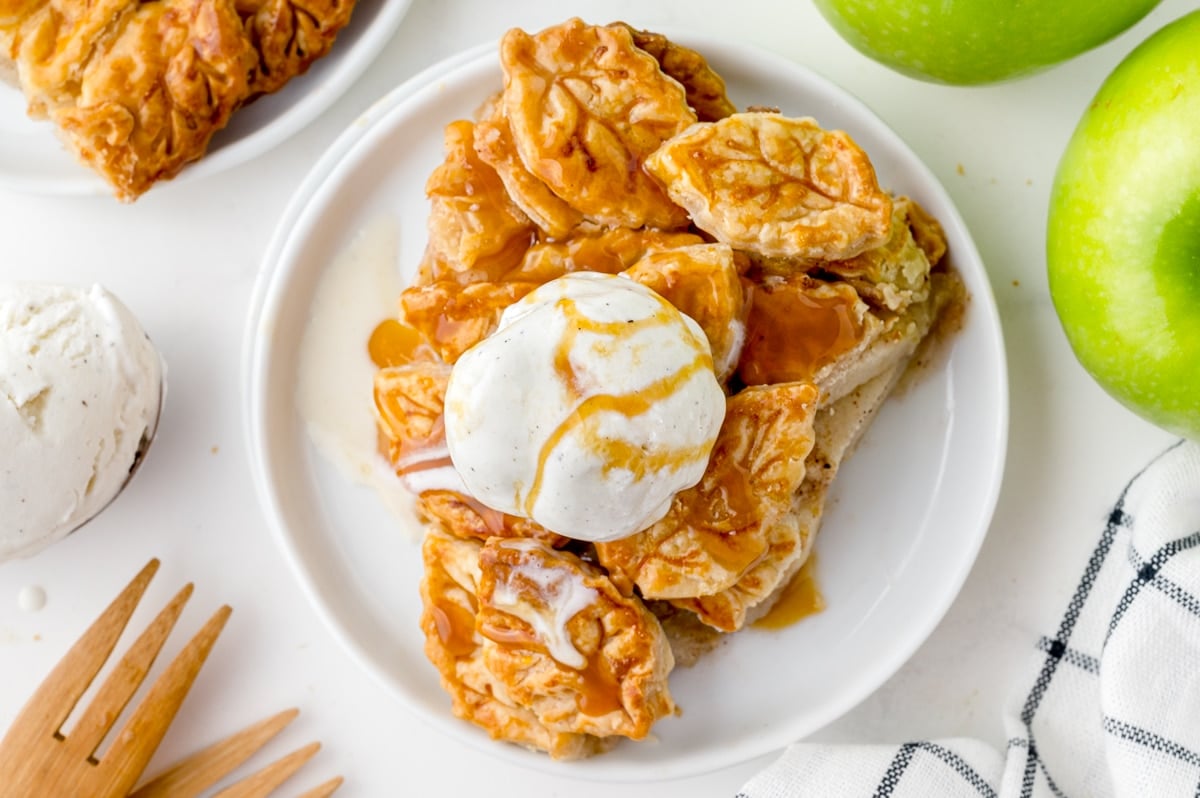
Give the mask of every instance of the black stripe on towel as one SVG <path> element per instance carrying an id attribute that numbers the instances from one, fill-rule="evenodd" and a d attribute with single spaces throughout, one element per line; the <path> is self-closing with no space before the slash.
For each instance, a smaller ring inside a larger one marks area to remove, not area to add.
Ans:
<path id="1" fill-rule="evenodd" d="M 1146 584 L 1156 582 L 1159 572 L 1174 555 L 1200 545 L 1200 531 L 1182 538 L 1171 541 L 1160 548 L 1147 562 L 1137 565 L 1139 559 L 1131 544 L 1131 561 L 1135 565 L 1136 577 L 1131 581 L 1113 613 L 1105 639 L 1105 647 L 1114 631 Z"/>
<path id="2" fill-rule="evenodd" d="M 1103 720 L 1103 727 L 1106 732 L 1122 739 L 1174 757 L 1190 765 L 1200 768 L 1200 755 L 1176 742 L 1137 726 L 1120 721 L 1109 716 L 1105 716 Z"/>
<path id="3" fill-rule="evenodd" d="M 1037 649 L 1062 660 L 1090 674 L 1098 675 L 1099 669 L 1099 660 L 1095 657 L 1067 647 L 1060 642 L 1043 636 L 1036 645 Z"/>
<path id="4" fill-rule="evenodd" d="M 932 753 L 953 770 L 968 783 L 975 788 L 980 795 L 986 798 L 997 798 L 994 789 L 958 754 L 935 743 L 921 742 L 918 747 Z"/>
<path id="5" fill-rule="evenodd" d="M 904 743 L 898 750 L 874 793 L 872 798 L 888 798 L 898 785 L 917 748 L 917 744 L 911 743 Z"/>

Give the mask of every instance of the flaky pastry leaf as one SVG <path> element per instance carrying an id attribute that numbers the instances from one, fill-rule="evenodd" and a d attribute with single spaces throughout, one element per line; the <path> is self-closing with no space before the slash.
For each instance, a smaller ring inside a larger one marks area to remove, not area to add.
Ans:
<path id="1" fill-rule="evenodd" d="M 795 492 L 803 478 L 805 459 L 813 445 L 813 425 L 820 392 L 810 383 L 791 383 L 748 388 L 729 398 L 726 417 L 702 480 L 695 486 L 677 494 L 667 515 L 648 529 L 626 538 L 596 545 L 597 556 L 616 585 L 627 591 L 636 586 L 645 598 L 680 599 L 711 595 L 732 588 L 741 577 L 765 556 L 775 539 L 790 534 L 787 516 Z"/>
<path id="2" fill-rule="evenodd" d="M 487 666 L 517 703 L 530 709 L 547 728 L 560 732 L 644 739 L 654 721 L 675 710 L 666 681 L 675 661 L 658 621 L 636 597 L 623 595 L 601 571 L 566 551 L 557 551 L 537 541 L 492 538 L 480 554 L 479 611 L 476 627 L 483 638 Z"/>
<path id="3" fill-rule="evenodd" d="M 812 118 L 794 119 L 771 113 L 739 113 L 714 123 L 700 123 L 670 140 L 646 159 L 645 168 L 664 185 L 673 200 L 688 209 L 694 223 L 723 243 L 767 257 L 843 259 L 884 243 L 890 230 L 891 200 L 879 187 L 870 159 L 844 132 L 822 130 Z"/>
<path id="4" fill-rule="evenodd" d="M 659 33 L 636 29 L 623 22 L 618 22 L 611 25 L 625 27 L 630 31 L 635 46 L 645 51 L 658 61 L 663 72 L 681 84 L 684 88 L 688 103 L 696 113 L 699 121 L 714 121 L 736 113 L 736 108 L 726 95 L 725 81 L 708 64 L 706 59 L 699 53 L 676 43 Z"/>
<path id="5" fill-rule="evenodd" d="M 575 19 L 532 35 L 518 29 L 510 30 L 501 41 L 501 63 L 504 73 L 504 105 L 515 145 L 525 166 L 556 194 L 591 220 L 610 226 L 674 228 L 686 224 L 687 214 L 670 200 L 659 185 L 640 168 L 643 160 L 663 142 L 696 120 L 680 85 L 662 73 L 656 60 L 634 45 L 628 29 L 589 26 Z"/>

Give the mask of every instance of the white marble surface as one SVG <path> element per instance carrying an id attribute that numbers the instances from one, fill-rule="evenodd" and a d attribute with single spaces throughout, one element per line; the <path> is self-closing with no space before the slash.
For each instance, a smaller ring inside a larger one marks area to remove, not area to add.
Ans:
<path id="1" fill-rule="evenodd" d="M 425 727 L 358 670 L 320 623 L 265 530 L 250 482 L 242 425 L 241 351 L 246 312 L 262 252 L 284 205 L 312 162 L 345 126 L 387 90 L 436 60 L 498 36 L 512 24 L 534 29 L 574 14 L 597 21 L 621 18 L 645 27 L 669 25 L 717 33 L 795 58 L 859 96 L 902 135 L 945 184 L 976 237 L 1001 311 L 1009 354 L 1012 417 L 1006 478 L 988 540 L 958 600 L 929 640 L 894 678 L 846 716 L 816 735 L 821 739 L 879 741 L 970 734 L 1002 746 L 1001 708 L 1040 622 L 1057 615 L 1113 499 L 1132 471 L 1172 440 L 1110 400 L 1073 361 L 1047 295 L 1043 246 L 1046 206 L 1056 161 L 1076 121 L 1105 75 L 1139 40 L 1192 8 L 1192 0 L 1168 0 L 1129 32 L 1093 52 L 1029 79 L 970 90 L 925 84 L 891 73 L 845 46 L 806 0 L 603 2 L 417 0 L 390 45 L 362 79 L 316 122 L 268 155 L 230 172 L 155 190 L 131 207 L 104 197 L 48 197 L 0 192 L 0 278 L 104 282 L 141 318 L 169 364 L 170 399 L 150 460 L 123 497 L 88 528 L 33 559 L 0 564 L 0 728 L 7 725 L 31 690 L 112 595 L 152 555 L 164 561 L 136 625 L 186 580 L 198 589 L 180 625 L 189 632 L 223 602 L 235 606 L 233 619 L 159 755 L 162 762 L 280 707 L 298 705 L 303 715 L 271 749 L 277 753 L 318 736 L 327 747 L 307 769 L 306 784 L 339 772 L 349 777 L 340 795 L 456 794 L 600 796 L 613 786 L 526 771 L 465 747 Z M 688 780 L 621 786 L 625 796 L 730 795 L 766 758 Z M 19 597 L 30 586 L 46 591 L 44 608 L 24 609 Z M 177 631 L 168 654 L 186 637 Z"/>

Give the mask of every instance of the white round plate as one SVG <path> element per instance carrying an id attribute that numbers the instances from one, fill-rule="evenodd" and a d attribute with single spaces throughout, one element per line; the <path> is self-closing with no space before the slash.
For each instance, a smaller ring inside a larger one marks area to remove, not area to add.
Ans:
<path id="1" fill-rule="evenodd" d="M 227 127 L 215 134 L 204 157 L 184 169 L 174 183 L 214 174 L 243 163 L 271 149 L 306 126 L 350 87 L 390 40 L 412 0 L 359 0 L 347 27 L 339 33 L 335 47 L 307 71 L 274 94 L 262 97 L 234 113 Z M 0 82 L 0 169 L 0 187 L 28 193 L 60 195 L 90 195 L 111 193 L 111 188 L 61 146 L 51 123 L 27 118 L 22 92 L 7 83 Z"/>
<path id="2" fill-rule="evenodd" d="M 471 51 L 421 74 L 384 98 L 349 129 L 315 167 L 286 213 L 269 248 L 251 309 L 246 342 L 247 432 L 258 494 L 281 547 L 320 614 L 357 661 L 405 706 L 441 730 L 513 762 L 577 777 L 618 781 L 667 779 L 710 771 L 778 749 L 839 717 L 892 675 L 932 631 L 955 598 L 977 554 L 995 506 L 1005 455 L 1008 409 L 1005 355 L 994 301 L 976 248 L 944 189 L 905 144 L 859 101 L 792 61 L 723 41 L 678 33 L 677 39 L 698 49 L 727 81 L 730 96 L 740 105 L 776 105 L 789 115 L 813 115 L 824 127 L 847 129 L 872 157 L 882 184 L 916 198 L 945 225 L 951 257 L 973 296 L 964 325 L 946 356 L 887 404 L 838 479 L 817 544 L 819 584 L 828 604 L 826 611 L 779 632 L 743 630 L 691 668 L 674 671 L 670 686 L 683 714 L 658 722 L 651 741 L 622 744 L 609 754 L 568 764 L 489 740 L 484 732 L 453 717 L 434 668 L 423 657 L 419 599 L 420 557 L 416 538 L 365 488 L 352 484 L 312 448 L 296 405 L 300 345 L 318 278 L 356 234 L 381 216 L 396 220 L 400 228 L 399 262 L 405 281 L 411 280 L 425 243 L 425 179 L 441 160 L 442 128 L 450 120 L 468 116 L 501 82 L 494 48 Z"/>

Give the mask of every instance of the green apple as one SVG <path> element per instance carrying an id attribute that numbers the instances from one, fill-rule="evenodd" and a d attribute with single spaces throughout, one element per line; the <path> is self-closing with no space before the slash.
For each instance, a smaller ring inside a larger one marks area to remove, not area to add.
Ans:
<path id="1" fill-rule="evenodd" d="M 977 84 L 1015 77 L 1069 59 L 1116 36 L 1147 14 L 1161 0 L 930 0 L 814 0 L 817 7 L 834 28 L 856 49 L 888 66 L 913 77 L 952 84 Z"/>
<path id="2" fill-rule="evenodd" d="M 1166 26 L 1134 50 L 1107 78 L 1079 123 L 1058 166 L 1051 194 L 1047 235 L 1047 263 L 1051 295 L 1063 327 L 1079 361 L 1109 393 L 1151 422 L 1191 438 L 1200 438 L 1200 10 Z"/>

